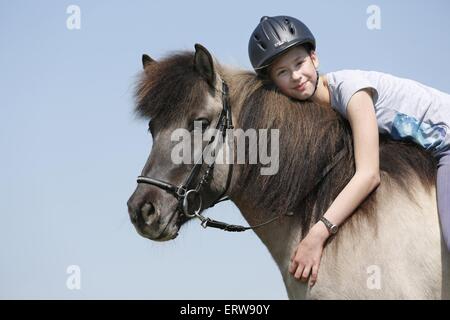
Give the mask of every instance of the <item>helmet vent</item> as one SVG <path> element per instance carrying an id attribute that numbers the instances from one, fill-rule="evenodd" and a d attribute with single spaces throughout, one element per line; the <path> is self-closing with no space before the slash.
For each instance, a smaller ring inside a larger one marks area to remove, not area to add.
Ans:
<path id="1" fill-rule="evenodd" d="M 259 42 L 260 40 L 258 36 L 258 35 L 255 34 L 254 37 L 255 40 Z"/>
<path id="2" fill-rule="evenodd" d="M 266 46 L 262 43 L 260 43 L 262 42 L 258 43 L 258 45 L 264 52 L 266 50 Z"/>
<path id="3" fill-rule="evenodd" d="M 295 28 L 291 25 L 290 24 L 289 30 L 292 35 L 296 34 L 295 33 Z"/>

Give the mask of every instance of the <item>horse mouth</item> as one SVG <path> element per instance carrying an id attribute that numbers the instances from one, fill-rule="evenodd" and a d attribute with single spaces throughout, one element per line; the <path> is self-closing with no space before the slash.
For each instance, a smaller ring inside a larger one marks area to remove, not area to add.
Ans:
<path id="1" fill-rule="evenodd" d="M 179 231 L 182 225 L 189 219 L 177 209 L 172 213 L 165 226 L 163 227 L 161 232 L 156 236 L 146 230 L 146 226 L 136 226 L 138 233 L 143 237 L 153 241 L 163 242 L 175 239 L 179 235 Z"/>

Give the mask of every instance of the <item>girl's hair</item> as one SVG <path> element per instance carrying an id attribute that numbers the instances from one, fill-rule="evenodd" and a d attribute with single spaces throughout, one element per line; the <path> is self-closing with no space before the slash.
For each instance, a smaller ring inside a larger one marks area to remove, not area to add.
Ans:
<path id="1" fill-rule="evenodd" d="M 262 69 L 258 75 L 265 83 L 269 83 L 273 81 L 270 79 L 269 70 L 271 65 L 270 65 L 263 69 Z M 302 46 L 306 51 L 309 56 L 313 50 L 313 49 L 312 45 L 308 43 L 303 43 L 305 44 L 300 44 L 288 49 L 287 51 L 282 54 L 284 54 L 290 50 L 299 46 Z"/>

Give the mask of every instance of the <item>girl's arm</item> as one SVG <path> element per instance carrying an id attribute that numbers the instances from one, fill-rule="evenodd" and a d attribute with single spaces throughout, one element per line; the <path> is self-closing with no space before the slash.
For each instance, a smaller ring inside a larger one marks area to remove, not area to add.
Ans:
<path id="1" fill-rule="evenodd" d="M 369 89 L 364 89 L 355 93 L 350 100 L 347 106 L 347 117 L 351 125 L 354 144 L 354 151 L 356 170 L 355 174 L 346 186 L 339 194 L 328 209 L 324 214 L 325 218 L 334 224 L 339 225 L 350 216 L 361 203 L 380 183 L 379 164 L 379 135 L 377 122 L 371 95 Z M 321 253 L 315 253 L 316 243 L 321 248 L 329 236 L 329 232 L 323 222 L 319 221 L 312 228 L 304 240 L 306 242 L 302 248 L 302 242 L 297 250 L 291 258 L 291 265 L 289 269 L 291 273 L 295 273 L 294 277 L 306 281 L 312 270 L 312 275 L 311 280 L 313 284 L 316 281 L 320 260 Z"/>
<path id="2" fill-rule="evenodd" d="M 380 183 L 379 164 L 379 135 L 377 122 L 373 103 L 370 91 L 367 89 L 363 89 L 354 94 L 349 101 L 347 108 L 347 117 L 351 126 L 354 144 L 354 151 L 356 170 L 355 174 L 343 190 L 338 195 L 324 215 L 332 224 L 340 225 L 347 219 L 362 202 Z M 323 223 L 319 221 L 313 228 L 317 228 L 318 233 L 326 240 L 329 235 L 328 231 Z"/>

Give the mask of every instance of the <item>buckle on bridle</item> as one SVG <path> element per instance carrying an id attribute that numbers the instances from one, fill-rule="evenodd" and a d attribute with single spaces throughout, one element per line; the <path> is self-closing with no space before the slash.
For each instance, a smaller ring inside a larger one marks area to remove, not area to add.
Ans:
<path id="1" fill-rule="evenodd" d="M 188 218 L 192 218 L 199 215 L 199 214 L 202 210 L 202 199 L 198 191 L 193 189 L 192 189 L 188 191 L 187 191 L 184 196 L 182 206 L 183 212 Z M 199 204 L 198 208 L 194 210 L 194 213 L 190 213 L 189 206 L 189 200 L 188 198 L 190 194 L 194 194 L 199 200 Z"/>
<path id="2" fill-rule="evenodd" d="M 179 186 L 177 189 L 176 193 L 179 198 L 184 197 L 185 197 L 186 193 L 186 188 L 183 186 Z"/>

